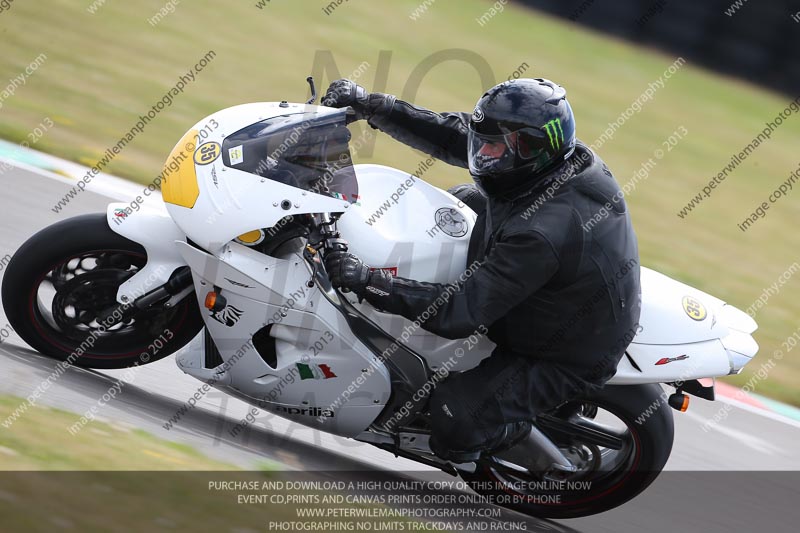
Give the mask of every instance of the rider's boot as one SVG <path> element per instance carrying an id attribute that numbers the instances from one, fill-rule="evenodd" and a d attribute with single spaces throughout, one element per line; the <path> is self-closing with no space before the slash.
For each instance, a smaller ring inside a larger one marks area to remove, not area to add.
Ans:
<path id="1" fill-rule="evenodd" d="M 528 436 L 532 426 L 530 421 L 507 423 L 498 430 L 496 436 L 486 443 L 478 447 L 467 450 L 446 449 L 438 445 L 434 435 L 430 440 L 430 446 L 433 452 L 440 458 L 456 463 L 463 463 L 476 461 L 480 458 L 482 454 L 492 455 L 509 449 L 513 447 Z"/>

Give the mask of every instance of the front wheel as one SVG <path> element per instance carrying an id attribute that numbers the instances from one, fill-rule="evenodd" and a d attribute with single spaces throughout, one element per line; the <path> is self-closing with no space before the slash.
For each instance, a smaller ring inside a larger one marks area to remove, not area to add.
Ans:
<path id="1" fill-rule="evenodd" d="M 139 310 L 131 306 L 118 306 L 116 296 L 119 286 L 141 269 L 147 262 L 146 252 L 140 245 L 113 232 L 109 227 L 104 214 L 90 214 L 67 219 L 41 230 L 22 245 L 9 262 L 3 279 L 2 292 L 3 307 L 10 324 L 23 340 L 42 354 L 84 368 L 112 369 L 144 364 L 166 357 L 188 343 L 202 328 L 202 319 L 195 299 L 189 296 L 171 309 L 160 308 Z M 120 310 L 109 317 L 109 310 Z"/>
<path id="2" fill-rule="evenodd" d="M 579 469 L 574 473 L 535 473 L 492 457 L 482 459 L 474 473 L 461 473 L 475 491 L 489 498 L 492 502 L 533 516 L 547 518 L 575 518 L 599 513 L 616 507 L 632 499 L 652 483 L 662 470 L 670 455 L 674 437 L 672 410 L 663 399 L 663 391 L 659 385 L 608 386 L 580 400 L 563 405 L 553 412 L 538 416 L 537 425 Z"/>

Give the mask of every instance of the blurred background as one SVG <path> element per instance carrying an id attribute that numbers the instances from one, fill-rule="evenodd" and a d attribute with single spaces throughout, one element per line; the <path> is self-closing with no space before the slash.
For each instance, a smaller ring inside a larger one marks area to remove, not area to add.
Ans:
<path id="1" fill-rule="evenodd" d="M 800 2 L 785 0 L 774 0 L 770 2 L 743 0 L 707 0 L 700 2 L 685 0 L 521 0 L 519 2 L 589 27 L 621 37 L 638 45 L 651 46 L 682 55 L 694 63 L 791 94 L 800 86 L 800 63 L 791 51 L 800 49 Z"/>
<path id="2" fill-rule="evenodd" d="M 498 1 L 467 0 L 327 1 L 252 0 L 245 2 L 50 0 L 41 2 L 2 0 L 0 15 L 0 138 L 91 166 L 211 50 L 214 58 L 104 171 L 145 184 L 153 181 L 176 141 L 199 119 L 221 108 L 251 101 L 304 101 L 310 95 L 304 78 L 313 74 L 321 92 L 338 77 L 351 77 L 371 91 L 387 92 L 437 111 L 471 111 L 481 92 L 500 81 L 516 77 L 545 77 L 564 85 L 577 118 L 579 139 L 594 146 L 622 184 L 633 183 L 626 197 L 640 242 L 642 264 L 717 296 L 756 315 L 761 353 L 742 375 L 725 379 L 734 385 L 745 385 L 778 348 L 786 355 L 765 377 L 750 381 L 750 390 L 800 405 L 800 350 L 790 340 L 800 327 L 800 282 L 798 262 L 800 193 L 791 191 L 745 232 L 737 226 L 799 167 L 800 118 L 790 114 L 709 196 L 686 210 L 692 199 L 798 96 L 800 73 L 797 58 L 800 9 L 783 2 L 650 0 Z M 379 133 L 356 152 L 355 161 L 387 164 L 413 173 L 422 156 Z M 470 180 L 466 171 L 437 162 L 424 177 L 441 188 Z M 781 278 L 780 285 L 757 310 L 753 304 Z M 38 67 L 22 81 L 13 82 L 35 62 Z M 52 198 L 42 198 L 41 210 L 49 211 Z"/>

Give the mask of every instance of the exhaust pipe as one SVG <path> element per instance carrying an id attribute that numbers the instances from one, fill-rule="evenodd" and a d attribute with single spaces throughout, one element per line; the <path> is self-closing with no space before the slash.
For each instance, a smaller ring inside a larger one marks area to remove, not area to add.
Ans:
<path id="1" fill-rule="evenodd" d="M 527 437 L 511 448 L 494 455 L 498 459 L 522 466 L 531 471 L 544 472 L 556 471 L 572 473 L 578 469 L 545 434 L 533 424 Z"/>

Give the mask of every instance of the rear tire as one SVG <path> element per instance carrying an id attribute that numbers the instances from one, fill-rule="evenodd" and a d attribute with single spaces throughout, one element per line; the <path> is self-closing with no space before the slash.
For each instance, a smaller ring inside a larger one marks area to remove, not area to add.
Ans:
<path id="1" fill-rule="evenodd" d="M 187 344 L 200 330 L 203 323 L 196 300 L 190 295 L 173 308 L 134 312 L 126 321 L 103 330 L 101 321 L 92 315 L 115 305 L 117 288 L 146 264 L 147 258 L 144 247 L 110 230 L 105 214 L 90 214 L 67 219 L 52 225 L 35 234 L 18 249 L 7 266 L 2 285 L 2 302 L 8 320 L 18 335 L 32 347 L 46 356 L 84 368 L 113 369 L 144 364 L 164 358 Z M 52 301 L 43 300 L 43 292 L 53 293 Z"/>
<path id="2" fill-rule="evenodd" d="M 482 459 L 474 473 L 462 473 L 462 477 L 480 494 L 484 495 L 501 505 L 535 517 L 566 519 L 592 515 L 614 508 L 632 499 L 648 487 L 662 471 L 670 455 L 674 438 L 673 416 L 670 408 L 662 398 L 663 392 L 658 384 L 646 384 L 627 386 L 606 386 L 601 390 L 579 401 L 599 407 L 618 417 L 627 427 L 633 447 L 629 456 L 612 472 L 590 474 L 580 479 L 591 483 L 580 490 L 549 490 L 545 492 L 530 491 L 526 493 L 510 489 L 506 482 L 521 477 L 511 474 L 492 458 Z"/>

